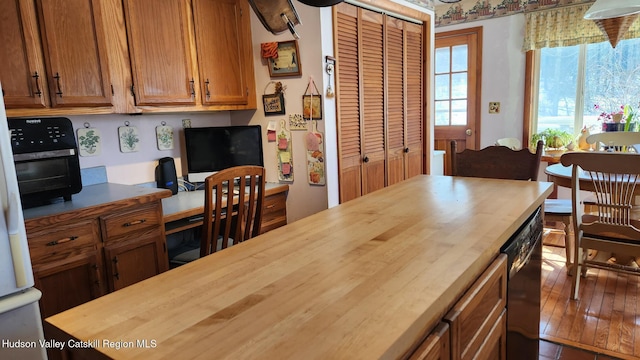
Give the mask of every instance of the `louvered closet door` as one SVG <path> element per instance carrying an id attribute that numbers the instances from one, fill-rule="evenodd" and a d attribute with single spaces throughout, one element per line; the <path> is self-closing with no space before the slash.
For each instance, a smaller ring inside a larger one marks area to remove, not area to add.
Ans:
<path id="1" fill-rule="evenodd" d="M 406 87 L 406 142 L 407 146 L 406 159 L 405 178 L 412 177 L 424 173 L 423 165 L 424 163 L 424 135 L 425 131 L 424 126 L 424 82 L 423 65 L 424 61 L 423 48 L 423 29 L 421 25 L 406 22 L 405 25 L 405 36 Z"/>
<path id="2" fill-rule="evenodd" d="M 405 102 L 404 59 L 405 55 L 404 42 L 404 21 L 395 18 L 387 17 L 386 22 L 386 46 L 385 50 L 386 58 L 386 64 L 387 84 L 386 88 L 387 100 L 387 114 L 388 128 L 387 135 L 388 149 L 387 153 L 388 169 L 388 184 L 391 185 L 404 180 L 405 176 Z"/>
<path id="3" fill-rule="evenodd" d="M 338 127 L 338 135 L 340 198 L 341 203 L 362 196 L 361 139 L 360 112 L 360 92 L 359 85 L 360 81 L 358 47 L 358 11 L 356 7 L 344 3 L 335 6 L 336 11 L 335 22 L 337 38 L 336 43 L 336 54 L 338 61 L 336 73 Z"/>
<path id="4" fill-rule="evenodd" d="M 362 77 L 362 86 L 361 109 L 362 119 L 363 171 L 363 195 L 385 187 L 385 150 L 384 97 L 383 28 L 383 14 L 361 9 L 361 37 L 360 45 Z"/>

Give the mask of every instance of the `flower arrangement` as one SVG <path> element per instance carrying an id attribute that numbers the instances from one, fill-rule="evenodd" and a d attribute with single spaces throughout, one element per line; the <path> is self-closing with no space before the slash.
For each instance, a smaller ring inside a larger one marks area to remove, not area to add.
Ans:
<path id="1" fill-rule="evenodd" d="M 606 122 L 620 122 L 624 114 L 624 111 L 625 105 L 621 105 L 619 109 L 615 111 L 609 112 L 604 111 L 600 105 L 598 104 L 594 104 L 594 109 L 596 112 L 600 112 L 600 113 L 597 120 L 599 121 Z"/>

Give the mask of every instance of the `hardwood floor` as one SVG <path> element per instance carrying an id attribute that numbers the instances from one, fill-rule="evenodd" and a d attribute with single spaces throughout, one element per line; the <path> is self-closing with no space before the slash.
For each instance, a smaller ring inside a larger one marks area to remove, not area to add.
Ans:
<path id="1" fill-rule="evenodd" d="M 570 300 L 571 282 L 572 278 L 566 274 L 564 248 L 556 245 L 563 245 L 562 237 L 554 233 L 546 235 L 543 244 L 542 289 L 540 335 L 542 340 L 564 345 L 571 348 L 577 348 L 600 354 L 596 359 L 640 359 L 640 276 L 621 274 L 605 270 L 589 269 L 587 276 L 581 280 L 580 300 Z M 552 356 L 543 357 L 541 344 L 541 359 L 554 359 Z M 575 359 L 594 359 L 594 357 L 576 357 Z M 555 357 L 555 359 L 573 359 L 573 358 Z"/>

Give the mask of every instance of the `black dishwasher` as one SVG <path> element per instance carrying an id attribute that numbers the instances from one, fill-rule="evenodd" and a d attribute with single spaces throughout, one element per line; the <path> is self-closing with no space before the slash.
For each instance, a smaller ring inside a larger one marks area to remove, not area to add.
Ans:
<path id="1" fill-rule="evenodd" d="M 539 337 L 540 313 L 542 249 L 542 237 L 543 227 L 541 210 L 539 207 L 530 218 L 525 222 L 505 245 L 501 248 L 501 252 L 508 256 L 507 305 L 507 359 L 537 360 L 539 355 Z"/>

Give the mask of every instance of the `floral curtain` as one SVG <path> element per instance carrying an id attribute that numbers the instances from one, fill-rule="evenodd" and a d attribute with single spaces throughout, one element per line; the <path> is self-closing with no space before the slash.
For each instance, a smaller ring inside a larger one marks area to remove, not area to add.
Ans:
<path id="1" fill-rule="evenodd" d="M 545 47 L 556 47 L 571 46 L 581 44 L 595 43 L 607 41 L 607 38 L 594 21 L 583 19 L 584 14 L 590 7 L 593 3 L 586 3 L 577 5 L 530 12 L 525 12 L 526 23 L 525 28 L 525 37 L 523 47 L 524 51 L 539 49 Z M 635 21 L 625 35 L 624 39 L 640 37 L 640 21 Z"/>

